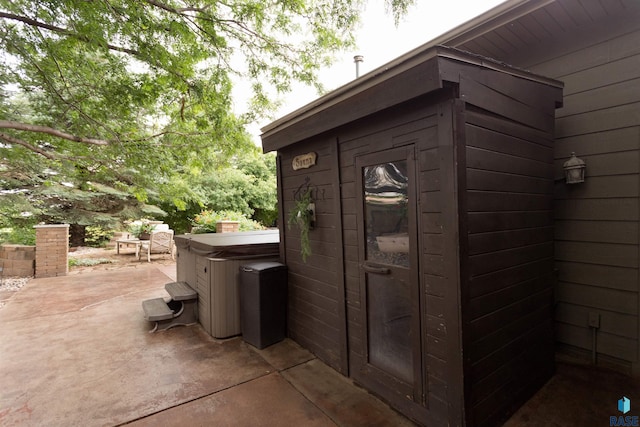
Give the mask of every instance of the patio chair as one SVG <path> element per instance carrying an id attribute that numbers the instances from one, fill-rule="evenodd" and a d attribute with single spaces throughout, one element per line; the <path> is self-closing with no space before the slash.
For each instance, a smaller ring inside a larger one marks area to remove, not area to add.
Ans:
<path id="1" fill-rule="evenodd" d="M 138 253 L 138 260 L 140 260 L 141 255 L 146 252 L 148 262 L 151 262 L 151 254 L 164 253 L 169 253 L 174 260 L 174 243 L 173 239 L 174 233 L 172 229 L 167 231 L 153 231 L 150 235 L 150 239 L 147 241 L 141 241 L 140 245 L 140 249 Z"/>

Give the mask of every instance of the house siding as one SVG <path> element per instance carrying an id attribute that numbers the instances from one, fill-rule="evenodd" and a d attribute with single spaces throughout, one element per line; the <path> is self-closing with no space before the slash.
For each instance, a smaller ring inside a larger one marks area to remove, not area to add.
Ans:
<path id="1" fill-rule="evenodd" d="M 608 40 L 577 48 L 573 45 L 566 46 L 563 55 L 550 59 L 539 59 L 522 65 L 538 73 L 561 80 L 565 83 L 564 107 L 556 112 L 555 174 L 562 177 L 562 165 L 574 151 L 587 165 L 585 183 L 573 186 L 557 181 L 555 193 L 556 267 L 558 271 L 558 284 L 556 292 L 556 337 L 562 353 L 587 360 L 592 358 L 593 335 L 588 323 L 590 312 L 600 316 L 600 327 L 597 332 L 595 346 L 597 364 L 640 376 L 638 357 L 640 342 L 638 334 L 640 286 L 638 278 L 639 256 L 639 214 L 638 205 L 640 178 L 640 28 L 633 28 Z"/>
<path id="2" fill-rule="evenodd" d="M 550 2 L 533 0 L 514 3 L 504 19 L 496 14 L 468 33 L 456 34 L 442 43 L 499 60 L 564 82 L 564 107 L 556 111 L 554 161 L 556 182 L 554 191 L 555 245 L 555 264 L 558 274 L 556 293 L 556 337 L 559 354 L 571 359 L 613 368 L 640 377 L 640 336 L 639 229 L 640 94 L 640 3 L 633 0 L 609 0 L 605 2 L 594 0 L 557 0 Z M 563 182 L 563 164 L 573 152 L 587 163 L 586 180 L 583 184 L 568 185 Z M 594 336 L 588 322 L 590 315 L 600 315 L 600 326 Z"/>

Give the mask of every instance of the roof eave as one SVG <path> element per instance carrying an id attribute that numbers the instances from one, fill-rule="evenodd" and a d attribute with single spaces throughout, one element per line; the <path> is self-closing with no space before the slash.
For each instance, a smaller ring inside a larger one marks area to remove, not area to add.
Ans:
<path id="1" fill-rule="evenodd" d="M 348 97 L 355 95 L 407 70 L 419 63 L 436 56 L 440 53 L 438 45 L 457 46 L 531 12 L 554 2 L 556 0 L 508 0 L 503 3 L 442 35 L 418 47 L 374 70 L 346 84 L 302 107 L 263 127 L 261 136 L 263 140 L 285 128 L 293 125 L 312 115 L 336 105 Z M 265 151 L 273 151 L 265 146 Z"/>

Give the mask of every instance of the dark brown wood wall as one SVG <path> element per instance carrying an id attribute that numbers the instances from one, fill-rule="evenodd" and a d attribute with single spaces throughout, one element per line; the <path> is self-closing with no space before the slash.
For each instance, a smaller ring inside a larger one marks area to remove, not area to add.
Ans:
<path id="1" fill-rule="evenodd" d="M 344 311 L 344 293 L 340 286 L 342 271 L 342 261 L 340 257 L 340 230 L 336 226 L 338 222 L 336 204 L 339 192 L 334 186 L 334 178 L 337 173 L 333 149 L 335 137 L 316 137 L 306 142 L 280 151 L 281 182 L 284 219 L 281 229 L 285 239 L 286 261 L 289 271 L 288 333 L 290 337 L 309 349 L 321 359 L 335 369 L 344 373 L 344 323 L 339 314 Z M 312 255 L 303 263 L 301 255 L 300 233 L 295 224 L 288 228 L 287 221 L 289 212 L 294 205 L 294 194 L 301 186 L 306 187 L 305 181 L 308 177 L 316 208 L 316 226 L 310 233 Z M 314 151 L 317 155 L 317 164 L 311 168 L 294 171 L 292 167 L 292 157 Z"/>
<path id="2" fill-rule="evenodd" d="M 553 123 L 554 97 L 538 96 L 550 88 L 537 88 L 537 83 L 518 81 L 515 77 L 486 71 L 479 77 L 461 79 L 460 90 L 461 98 L 466 100 L 465 122 L 461 138 L 465 149 L 459 150 L 458 165 L 466 171 L 460 182 L 461 238 L 462 310 L 465 362 L 466 404 L 471 425 L 495 425 L 527 399 L 550 377 L 554 369 L 553 316 Z"/>
<path id="3" fill-rule="evenodd" d="M 417 188 L 420 196 L 418 217 L 421 222 L 419 226 L 421 259 L 421 306 L 423 321 L 422 328 L 425 404 L 428 409 L 427 420 L 437 426 L 446 424 L 450 415 L 450 404 L 455 406 L 460 400 L 460 389 L 451 384 L 450 367 L 447 363 L 450 340 L 457 342 L 457 325 L 448 324 L 445 298 L 457 286 L 445 272 L 443 220 L 443 195 L 441 191 L 441 153 L 438 146 L 438 126 L 437 101 L 442 99 L 443 94 L 433 97 L 424 97 L 392 110 L 388 110 L 340 131 L 340 163 L 342 182 L 342 193 L 345 270 L 349 343 L 349 356 L 352 370 L 357 368 L 364 360 L 365 351 L 361 338 L 363 333 L 358 255 L 356 174 L 355 165 L 356 156 L 401 146 L 411 145 L 415 147 L 418 166 Z M 457 300 L 453 300 L 453 312 L 457 313 Z M 461 414 L 459 406 L 453 411 L 456 417 Z"/>
<path id="4" fill-rule="evenodd" d="M 588 321 L 590 312 L 600 315 L 600 327 L 596 336 L 597 364 L 640 375 L 639 307 L 640 303 L 639 258 L 640 114 L 640 19 L 636 18 L 633 29 L 608 27 L 609 33 L 595 33 L 584 37 L 579 44 L 565 44 L 556 40 L 552 58 L 541 54 L 530 58 L 522 64 L 535 72 L 565 81 L 564 107 L 557 111 L 555 162 L 555 174 L 561 177 L 563 164 L 573 151 L 587 163 L 585 183 L 571 186 L 558 182 L 555 190 L 556 198 L 555 205 L 556 263 L 559 273 L 556 301 L 557 338 L 562 352 L 590 362 L 593 340 Z"/>
<path id="5" fill-rule="evenodd" d="M 317 228 L 311 232 L 313 255 L 303 264 L 300 255 L 299 231 L 282 226 L 284 253 L 289 270 L 289 335 L 339 371 L 348 359 L 351 377 L 365 362 L 362 282 L 359 262 L 357 157 L 401 146 L 414 146 L 417 160 L 420 269 L 420 293 L 423 387 L 424 423 L 436 425 L 493 425 L 522 403 L 553 373 L 552 295 L 553 291 L 553 127 L 555 102 L 560 99 L 560 90 L 537 82 L 443 58 L 440 71 L 451 83 L 433 94 L 416 98 L 279 151 L 281 200 L 285 219 L 294 202 L 294 193 L 308 180 L 314 192 L 318 217 Z M 292 157 L 312 151 L 318 154 L 317 166 L 293 172 Z"/>
<path id="6" fill-rule="evenodd" d="M 552 308 L 553 289 L 552 142 L 548 137 L 523 126 L 475 112 L 468 112 L 466 127 L 467 200 L 468 264 L 465 272 L 469 280 L 463 311 L 465 330 L 466 375 L 469 385 L 467 397 L 475 425 L 492 424 L 494 415 L 503 413 L 517 401 L 528 398 L 531 391 L 548 378 L 553 369 L 553 341 Z"/>

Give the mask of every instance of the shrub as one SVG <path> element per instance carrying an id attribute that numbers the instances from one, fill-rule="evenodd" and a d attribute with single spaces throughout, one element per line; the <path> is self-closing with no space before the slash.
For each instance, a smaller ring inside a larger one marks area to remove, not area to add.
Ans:
<path id="1" fill-rule="evenodd" d="M 238 221 L 239 223 L 239 231 L 246 231 L 261 230 L 266 228 L 256 221 L 249 219 L 242 213 L 231 211 L 204 211 L 193 218 L 193 233 L 207 233 L 216 232 L 216 223 L 223 220 Z"/>
<path id="2" fill-rule="evenodd" d="M 92 247 L 105 247 L 108 242 L 110 241 L 114 234 L 113 230 L 106 230 L 101 227 L 97 226 L 87 226 L 86 228 L 85 241 L 86 245 Z"/>
<path id="3" fill-rule="evenodd" d="M 16 244 L 29 245 L 31 246 L 35 245 L 36 239 L 36 230 L 31 226 L 26 227 L 20 227 L 8 228 L 0 229 L 0 243 Z"/>

